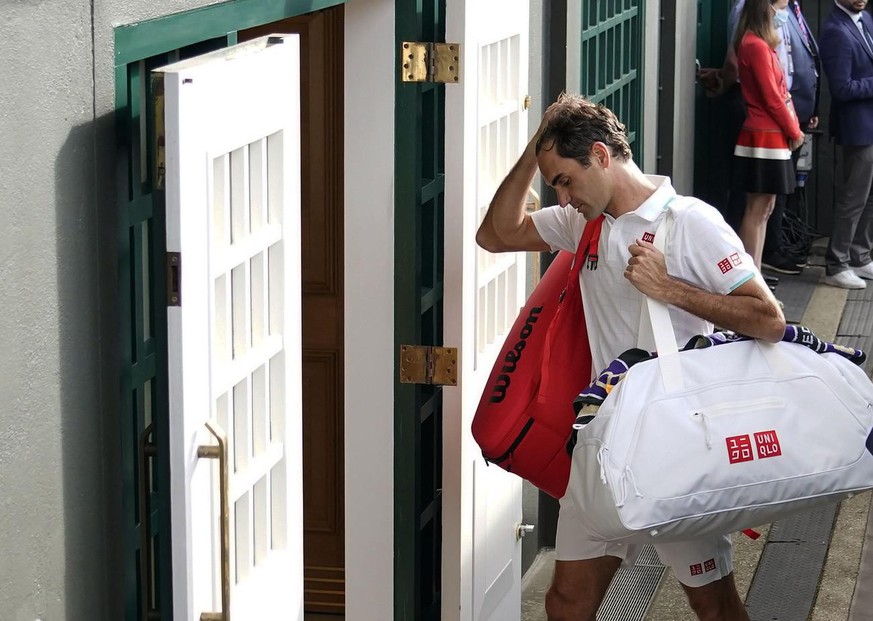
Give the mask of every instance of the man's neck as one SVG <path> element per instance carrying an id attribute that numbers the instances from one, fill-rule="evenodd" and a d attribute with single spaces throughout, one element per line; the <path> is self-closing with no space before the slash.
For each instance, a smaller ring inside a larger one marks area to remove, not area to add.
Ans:
<path id="1" fill-rule="evenodd" d="M 835 5 L 856 22 L 860 18 L 860 12 L 855 12 L 835 0 Z"/>
<path id="2" fill-rule="evenodd" d="M 618 165 L 615 171 L 615 190 L 611 201 L 605 211 L 614 218 L 634 211 L 654 194 L 657 188 L 640 170 L 633 161 L 629 160 Z"/>

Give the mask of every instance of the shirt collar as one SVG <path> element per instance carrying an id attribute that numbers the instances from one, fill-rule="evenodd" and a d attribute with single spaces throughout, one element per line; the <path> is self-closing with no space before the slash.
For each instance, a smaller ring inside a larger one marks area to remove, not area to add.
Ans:
<path id="1" fill-rule="evenodd" d="M 856 25 L 858 24 L 861 19 L 861 13 L 853 13 L 851 12 L 838 2 L 834 0 L 834 4 L 851 18 Z"/>
<path id="2" fill-rule="evenodd" d="M 672 186 L 669 177 L 653 175 L 645 175 L 649 181 L 657 186 L 656 191 L 633 212 L 638 216 L 650 222 L 655 221 L 666 208 L 677 196 L 676 192 Z"/>

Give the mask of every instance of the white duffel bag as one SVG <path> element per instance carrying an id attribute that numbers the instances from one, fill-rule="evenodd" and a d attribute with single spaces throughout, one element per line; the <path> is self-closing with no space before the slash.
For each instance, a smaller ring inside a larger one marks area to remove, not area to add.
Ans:
<path id="1" fill-rule="evenodd" d="M 819 354 L 803 345 L 783 342 L 774 344 L 750 340 L 679 352 L 665 305 L 646 300 L 659 357 L 635 364 L 604 400 L 596 416 L 577 432 L 568 490 L 590 534 L 598 540 L 644 543 L 685 540 L 705 535 L 727 533 L 771 522 L 824 503 L 835 502 L 873 486 L 873 385 L 862 369 L 837 353 Z"/>
<path id="2" fill-rule="evenodd" d="M 873 386 L 861 369 L 838 354 L 820 354 L 797 344 L 745 341 L 683 352 L 678 355 L 685 386 L 673 391 L 665 387 L 658 358 L 636 364 L 605 400 L 596 417 L 578 433 L 568 490 L 580 510 L 580 518 L 594 537 L 606 541 L 647 542 L 677 541 L 714 533 L 727 533 L 770 522 L 826 502 L 840 500 L 873 486 L 873 457 L 866 447 L 873 425 Z"/>

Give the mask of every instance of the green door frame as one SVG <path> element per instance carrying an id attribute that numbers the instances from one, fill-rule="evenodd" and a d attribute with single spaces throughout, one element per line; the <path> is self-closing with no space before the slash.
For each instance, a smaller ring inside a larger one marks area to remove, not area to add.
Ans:
<path id="1" fill-rule="evenodd" d="M 399 353 L 401 344 L 443 345 L 443 309 L 445 85 L 402 83 L 398 65 L 396 83 L 395 120 L 395 291 L 394 295 L 395 351 Z M 401 384 L 395 379 L 394 592 L 394 620 L 438 621 L 441 617 L 442 474 L 442 391 L 440 387 Z M 396 0 L 396 48 L 398 55 L 403 41 L 445 42 L 446 0 Z M 399 368 L 395 368 L 394 378 L 399 378 Z"/>
<path id="2" fill-rule="evenodd" d="M 167 417 L 168 412 L 166 327 L 165 236 L 164 198 L 155 187 L 154 102 L 149 70 L 173 61 L 235 44 L 238 31 L 343 4 L 345 0 L 230 0 L 223 3 L 115 28 L 115 88 L 118 207 L 120 347 L 120 427 L 121 431 L 123 591 L 124 621 L 146 621 L 171 618 L 172 610 L 169 480 Z"/>

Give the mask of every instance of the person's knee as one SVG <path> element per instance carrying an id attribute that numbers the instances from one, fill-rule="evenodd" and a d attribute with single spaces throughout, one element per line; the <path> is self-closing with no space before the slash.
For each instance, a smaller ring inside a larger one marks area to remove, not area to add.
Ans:
<path id="1" fill-rule="evenodd" d="M 545 596 L 545 605 L 548 621 L 594 621 L 599 602 L 590 602 L 584 593 L 561 588 L 553 583 Z"/>
<path id="2" fill-rule="evenodd" d="M 743 621 L 748 619 L 745 607 L 736 589 L 732 573 L 723 578 L 702 587 L 694 588 L 683 585 L 688 597 L 690 606 L 697 617 L 701 621 Z"/>

